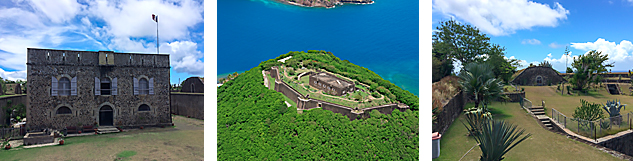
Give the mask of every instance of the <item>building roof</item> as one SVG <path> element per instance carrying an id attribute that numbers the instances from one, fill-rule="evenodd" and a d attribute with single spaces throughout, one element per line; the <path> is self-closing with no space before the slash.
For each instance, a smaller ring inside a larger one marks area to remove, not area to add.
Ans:
<path id="1" fill-rule="evenodd" d="M 350 86 L 353 85 L 336 77 L 325 73 L 319 73 L 315 75 L 315 78 L 321 82 L 327 83 L 327 84 L 341 88 Z"/>

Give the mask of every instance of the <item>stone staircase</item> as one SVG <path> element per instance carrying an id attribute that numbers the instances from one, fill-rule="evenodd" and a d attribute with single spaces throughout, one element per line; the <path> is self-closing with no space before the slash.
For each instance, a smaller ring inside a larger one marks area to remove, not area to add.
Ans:
<path id="1" fill-rule="evenodd" d="M 552 129 L 552 124 L 550 121 L 549 117 L 545 115 L 545 112 L 543 106 L 532 106 L 530 109 L 530 110 L 539 121 L 541 121 L 546 128 L 551 129 Z"/>
<path id="2" fill-rule="evenodd" d="M 118 129 L 112 126 L 100 126 L 97 130 L 98 133 L 101 134 L 113 133 L 117 133 L 120 132 Z"/>

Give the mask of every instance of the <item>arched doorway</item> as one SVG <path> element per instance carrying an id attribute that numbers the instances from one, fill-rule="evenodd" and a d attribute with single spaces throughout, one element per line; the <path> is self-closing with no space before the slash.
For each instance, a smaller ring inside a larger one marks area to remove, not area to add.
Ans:
<path id="1" fill-rule="evenodd" d="M 105 105 L 101 107 L 99 111 L 99 125 L 102 126 L 113 126 L 113 110 L 109 105 Z"/>
<path id="2" fill-rule="evenodd" d="M 543 85 L 543 81 L 541 76 L 537 76 L 536 78 L 536 82 L 537 86 L 542 86 Z"/>

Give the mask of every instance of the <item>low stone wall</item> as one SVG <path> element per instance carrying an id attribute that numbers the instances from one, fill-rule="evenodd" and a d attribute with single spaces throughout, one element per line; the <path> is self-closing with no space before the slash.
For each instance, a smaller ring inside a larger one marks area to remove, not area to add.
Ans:
<path id="1" fill-rule="evenodd" d="M 433 122 L 433 132 L 438 132 L 441 134 L 443 134 L 459 115 L 463 112 L 465 103 L 466 103 L 466 99 L 462 91 L 461 91 L 455 95 L 444 107 L 443 105 L 442 111 L 438 112 L 437 116 L 435 117 L 437 118 L 435 122 Z"/>
<path id="2" fill-rule="evenodd" d="M 298 103 L 298 98 L 305 98 L 302 94 L 295 90 L 283 81 L 275 81 L 275 91 L 280 92 L 290 99 L 296 103 Z M 269 81 L 271 81 L 270 79 Z"/>
<path id="3" fill-rule="evenodd" d="M 525 92 L 504 92 L 506 93 L 502 93 L 502 95 L 505 95 L 509 97 L 510 98 L 509 102 L 521 102 L 519 101 L 523 98 L 525 98 Z M 505 101 L 504 99 L 500 98 L 497 100 L 501 102 Z"/>
<path id="4" fill-rule="evenodd" d="M 598 143 L 600 145 L 614 150 L 625 154 L 631 156 L 633 156 L 633 146 L 630 145 L 631 142 L 633 142 L 633 133 L 629 133 L 624 135 L 623 135 Z"/>
<path id="5" fill-rule="evenodd" d="M 26 108 L 27 103 L 26 94 L 20 94 L 22 95 L 18 95 L 6 96 L 0 97 L 0 109 L 2 109 L 6 106 L 8 101 L 10 100 L 12 102 L 12 106 L 18 105 L 20 104 L 24 104 L 25 108 Z M 4 110 L 0 110 L 0 125 L 7 125 L 8 121 L 7 123 L 6 115 Z"/>
<path id="6" fill-rule="evenodd" d="M 171 93 L 170 95 L 171 113 L 184 116 L 188 116 L 199 119 L 204 119 L 204 93 Z"/>

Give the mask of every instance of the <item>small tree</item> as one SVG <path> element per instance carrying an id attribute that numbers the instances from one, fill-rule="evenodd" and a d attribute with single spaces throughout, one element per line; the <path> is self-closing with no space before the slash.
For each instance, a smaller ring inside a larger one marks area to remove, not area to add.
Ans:
<path id="1" fill-rule="evenodd" d="M 590 103 L 582 99 L 581 100 L 581 106 L 577 107 L 572 115 L 574 118 L 589 121 L 594 121 L 599 119 L 604 118 L 604 116 L 603 112 L 600 108 L 601 106 L 600 104 Z"/>
<path id="2" fill-rule="evenodd" d="M 485 122 L 492 119 L 492 116 L 490 112 L 487 112 L 480 108 L 476 108 L 472 108 L 466 109 L 465 108 L 464 113 L 466 117 L 467 124 L 461 123 L 467 128 L 468 132 L 468 136 L 476 136 L 480 134 L 482 125 Z"/>

